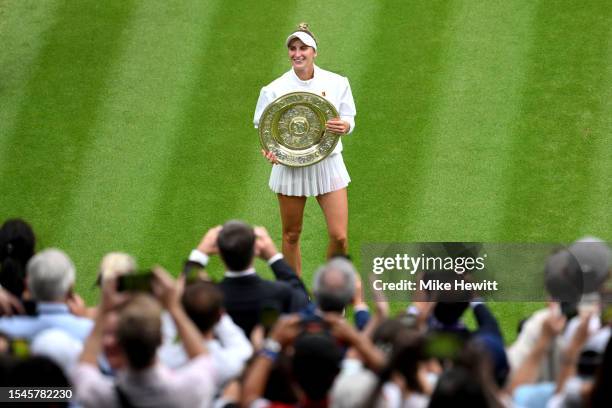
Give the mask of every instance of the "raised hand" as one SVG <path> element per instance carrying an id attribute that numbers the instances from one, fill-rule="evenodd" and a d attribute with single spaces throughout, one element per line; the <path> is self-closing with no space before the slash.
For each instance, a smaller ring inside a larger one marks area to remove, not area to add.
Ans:
<path id="1" fill-rule="evenodd" d="M 197 247 L 199 251 L 207 255 L 212 255 L 218 253 L 217 239 L 220 231 L 223 227 L 219 225 L 208 230 L 201 240 Z"/>

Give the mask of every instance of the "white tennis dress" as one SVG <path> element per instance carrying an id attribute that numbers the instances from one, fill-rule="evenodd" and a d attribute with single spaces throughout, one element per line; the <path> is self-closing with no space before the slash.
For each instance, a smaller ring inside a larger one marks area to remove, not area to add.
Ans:
<path id="1" fill-rule="evenodd" d="M 262 114 L 266 107 L 277 98 L 288 93 L 302 91 L 314 93 L 324 97 L 335 106 L 342 120 L 347 121 L 350 125 L 349 134 L 355 128 L 354 118 L 356 110 L 350 86 L 347 78 L 315 66 L 313 79 L 302 81 L 295 73 L 293 68 L 266 86 L 261 89 L 254 116 L 254 124 L 257 129 Z M 289 167 L 278 163 L 273 166 L 268 186 L 276 193 L 292 196 L 316 196 L 344 188 L 351 181 L 342 158 L 342 142 L 340 139 L 333 152 L 325 159 L 313 165 L 304 167 Z"/>

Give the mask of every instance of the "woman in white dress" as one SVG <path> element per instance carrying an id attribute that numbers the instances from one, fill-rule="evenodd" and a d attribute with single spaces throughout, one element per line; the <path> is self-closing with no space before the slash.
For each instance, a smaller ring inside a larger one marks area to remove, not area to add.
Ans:
<path id="1" fill-rule="evenodd" d="M 283 236 L 282 245 L 284 258 L 301 275 L 301 256 L 299 242 L 302 225 L 304 209 L 307 197 L 315 196 L 325 216 L 329 236 L 328 257 L 337 254 L 346 254 L 348 247 L 347 237 L 348 215 L 347 187 L 350 179 L 342 158 L 342 142 L 339 141 L 333 152 L 325 159 L 313 165 L 304 167 L 290 167 L 279 164 L 273 153 L 262 150 L 264 157 L 273 164 L 269 185 L 278 197 L 281 215 Z M 254 117 L 254 123 L 257 128 L 260 118 L 267 105 L 279 97 L 290 92 L 303 91 L 314 93 L 324 97 L 333 104 L 340 115 L 326 122 L 326 129 L 340 135 L 345 135 L 353 131 L 356 111 L 348 79 L 342 76 L 319 68 L 314 62 L 317 55 L 317 42 L 306 24 L 300 24 L 297 30 L 287 37 L 286 43 L 289 58 L 292 66 L 290 70 L 266 86 L 261 90 Z"/>

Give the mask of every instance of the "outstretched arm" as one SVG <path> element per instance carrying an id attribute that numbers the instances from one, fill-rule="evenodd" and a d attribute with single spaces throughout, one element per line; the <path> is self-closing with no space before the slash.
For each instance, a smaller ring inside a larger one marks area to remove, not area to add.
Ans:
<path id="1" fill-rule="evenodd" d="M 534 346 L 526 358 L 516 370 L 512 377 L 509 387 L 509 391 L 512 392 L 520 385 L 534 383 L 538 378 L 540 364 L 542 360 L 546 355 L 552 343 L 563 329 L 566 319 L 562 314 L 556 314 L 551 310 L 548 317 L 544 322 L 539 336 Z"/>
<path id="2" fill-rule="evenodd" d="M 262 397 L 272 368 L 282 349 L 293 343 L 300 330 L 300 319 L 299 315 L 295 314 L 280 318 L 272 330 L 269 337 L 264 343 L 264 348 L 255 359 L 249 370 L 247 372 L 244 381 L 244 385 L 242 399 L 242 406 L 250 406 L 253 402 Z"/>
<path id="3" fill-rule="evenodd" d="M 187 315 L 183 308 L 180 300 L 182 295 L 185 279 L 182 275 L 176 283 L 169 274 L 160 267 L 153 268 L 154 279 L 152 283 L 153 292 L 163 306 L 168 310 L 174 321 L 185 350 L 191 360 L 201 354 L 206 354 L 207 350 L 203 343 L 203 338 L 195 325 Z"/>

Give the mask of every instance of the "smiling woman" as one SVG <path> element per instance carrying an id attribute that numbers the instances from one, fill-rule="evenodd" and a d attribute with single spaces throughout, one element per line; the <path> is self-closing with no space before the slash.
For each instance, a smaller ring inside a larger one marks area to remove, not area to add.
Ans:
<path id="1" fill-rule="evenodd" d="M 322 161 L 305 167 L 290 167 L 280 164 L 273 152 L 261 152 L 273 166 L 269 186 L 278 196 L 282 223 L 283 239 L 282 246 L 285 259 L 301 275 L 301 256 L 299 242 L 306 200 L 308 196 L 315 196 L 325 216 L 329 236 L 328 257 L 338 254 L 346 254 L 348 247 L 348 212 L 347 189 L 350 179 L 342 158 L 342 142 L 339 141 L 332 153 Z M 325 98 L 338 110 L 339 116 L 326 121 L 326 130 L 341 135 L 346 135 L 353 130 L 356 111 L 348 79 L 339 75 L 317 67 L 314 62 L 317 55 L 317 40 L 304 22 L 285 40 L 292 67 L 289 71 L 266 86 L 261 90 L 254 117 L 254 125 L 258 127 L 261 116 L 268 105 L 280 96 L 297 91 L 312 92 Z M 299 134 L 301 123 L 291 123 Z"/>
<path id="2" fill-rule="evenodd" d="M 290 42 L 288 46 L 289 57 L 292 63 L 294 71 L 299 78 L 303 80 L 307 80 L 312 78 L 314 74 L 314 60 L 317 53 L 314 47 L 307 45 L 299 38 L 300 34 L 305 41 L 309 41 L 308 36 L 305 32 L 297 32 L 297 34 Z"/>

